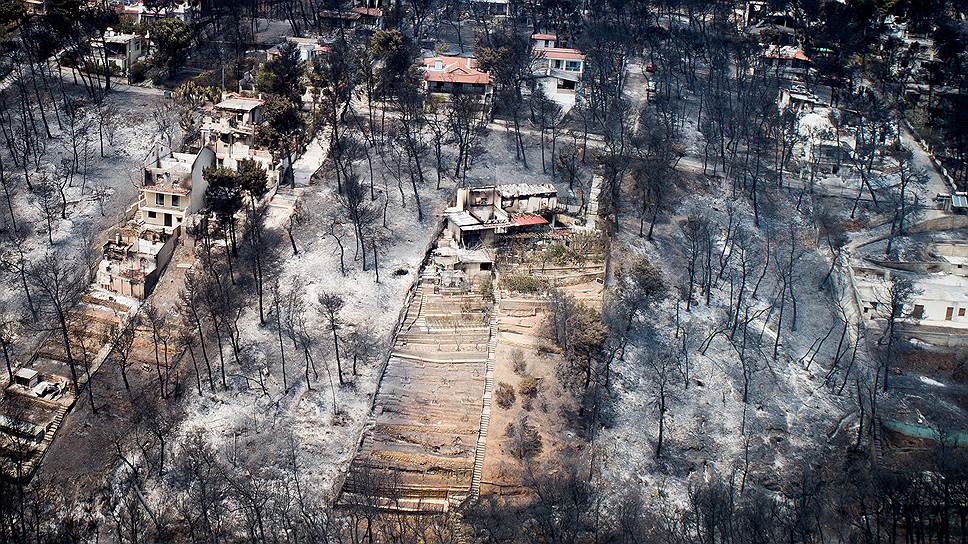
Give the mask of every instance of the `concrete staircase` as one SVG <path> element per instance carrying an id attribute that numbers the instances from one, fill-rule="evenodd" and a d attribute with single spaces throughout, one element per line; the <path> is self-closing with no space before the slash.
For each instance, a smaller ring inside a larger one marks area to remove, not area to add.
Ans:
<path id="1" fill-rule="evenodd" d="M 494 376 L 495 356 L 497 340 L 497 316 L 500 305 L 500 291 L 495 289 L 494 294 L 495 299 L 492 308 L 489 321 L 490 336 L 487 347 L 487 358 L 485 364 L 485 381 L 483 397 L 483 403 L 479 435 L 476 447 L 472 478 L 470 501 L 476 501 L 480 494 L 480 489 L 490 415 L 491 401 L 494 384 Z"/>

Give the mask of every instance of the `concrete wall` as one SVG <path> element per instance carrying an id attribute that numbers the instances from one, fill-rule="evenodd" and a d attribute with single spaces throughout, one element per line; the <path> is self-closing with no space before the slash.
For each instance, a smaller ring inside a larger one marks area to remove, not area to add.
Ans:
<path id="1" fill-rule="evenodd" d="M 213 150 L 207 147 L 203 147 L 199 152 L 192 167 L 192 189 L 190 197 L 190 203 L 185 215 L 190 215 L 200 210 L 205 205 L 205 192 L 207 188 L 207 182 L 204 177 L 203 173 L 204 169 L 213 165 L 215 161 L 215 154 Z"/>
<path id="2" fill-rule="evenodd" d="M 179 225 L 175 230 L 158 253 L 156 261 L 156 267 L 150 274 L 146 275 L 144 289 L 145 295 L 150 294 L 167 267 L 181 234 L 181 228 Z"/>

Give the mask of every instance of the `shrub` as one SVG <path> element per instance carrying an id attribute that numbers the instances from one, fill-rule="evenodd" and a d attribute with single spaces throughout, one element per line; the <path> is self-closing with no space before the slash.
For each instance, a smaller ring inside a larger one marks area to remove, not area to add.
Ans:
<path id="1" fill-rule="evenodd" d="M 528 423 L 526 418 L 520 421 L 518 425 L 509 423 L 505 433 L 510 438 L 512 454 L 519 460 L 529 459 L 538 456 L 543 449 L 543 442 L 541 436 L 536 427 Z"/>
<path id="2" fill-rule="evenodd" d="M 576 256 L 573 251 L 563 244 L 557 243 L 550 246 L 546 251 L 547 260 L 559 265 L 565 265 L 571 260 L 575 260 Z"/>
<path id="3" fill-rule="evenodd" d="M 507 410 L 514 404 L 516 397 L 514 389 L 510 384 L 503 382 L 499 382 L 495 394 L 495 398 L 498 405 L 503 409 Z"/>
<path id="4" fill-rule="evenodd" d="M 481 285 L 480 287 L 483 300 L 487 302 L 494 302 L 494 289 L 492 277 L 489 275 L 484 277 L 481 281 Z"/>
<path id="5" fill-rule="evenodd" d="M 543 291 L 547 288 L 547 281 L 533 276 L 518 274 L 520 275 L 513 275 L 503 276 L 501 280 L 502 287 L 511 291 L 523 293 L 537 294 Z"/>
<path id="6" fill-rule="evenodd" d="M 147 74 L 148 68 L 144 62 L 138 61 L 131 65 L 129 69 L 128 79 L 130 83 L 138 83 L 143 82 Z"/>
<path id="7" fill-rule="evenodd" d="M 516 348 L 512 350 L 511 357 L 513 368 L 514 373 L 520 376 L 525 376 L 527 371 L 527 364 L 524 357 L 522 350 Z"/>
<path id="8" fill-rule="evenodd" d="M 537 397 L 540 390 L 540 380 L 532 377 L 526 377 L 520 382 L 518 390 L 522 397 L 522 408 L 529 412 L 532 408 L 534 399 Z"/>
<path id="9" fill-rule="evenodd" d="M 518 391 L 522 396 L 533 399 L 536 398 L 540 390 L 540 381 L 538 378 L 530 377 L 525 377 L 519 384 Z"/>

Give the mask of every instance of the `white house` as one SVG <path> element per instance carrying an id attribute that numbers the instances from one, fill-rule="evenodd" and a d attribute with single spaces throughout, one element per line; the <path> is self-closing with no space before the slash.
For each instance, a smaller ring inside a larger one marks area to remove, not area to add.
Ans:
<path id="1" fill-rule="evenodd" d="M 164 7 L 160 6 L 156 9 L 149 9 L 141 2 L 137 2 L 128 5 L 124 5 L 121 11 L 122 15 L 137 24 L 149 24 L 160 19 L 173 18 L 178 19 L 186 23 L 190 24 L 195 20 L 196 10 L 195 6 L 188 2 L 184 2 L 168 7 Z"/>
<path id="2" fill-rule="evenodd" d="M 549 89 L 556 93 L 575 93 L 582 76 L 586 57 L 582 52 L 576 49 L 552 47 L 534 47 L 535 63 L 534 71 L 536 75 L 547 79 L 554 83 Z"/>
<path id="3" fill-rule="evenodd" d="M 484 16 L 508 17 L 511 13 L 511 9 L 510 0 L 470 0 L 471 11 L 476 14 Z"/>
<path id="4" fill-rule="evenodd" d="M 139 61 L 147 55 L 147 39 L 138 35 L 118 32 L 108 29 L 105 33 L 103 40 L 97 39 L 91 41 L 91 50 L 92 60 L 97 63 L 106 62 L 115 69 L 117 73 L 127 76 L 132 65 Z"/>
<path id="5" fill-rule="evenodd" d="M 203 147 L 197 154 L 181 153 L 172 153 L 165 157 L 158 157 L 144 168 L 144 182 L 140 196 L 138 213 L 142 222 L 147 225 L 165 228 L 171 230 L 182 224 L 187 217 L 204 207 L 204 197 L 207 183 L 203 175 L 204 169 L 213 165 L 215 161 L 215 154 L 212 149 Z"/>
<path id="6" fill-rule="evenodd" d="M 330 51 L 330 47 L 322 42 L 319 38 L 299 37 L 290 36 L 285 38 L 285 42 L 293 44 L 296 48 L 300 62 L 311 62 L 320 57 L 324 56 Z M 281 55 L 282 49 L 282 43 L 267 50 L 267 56 L 272 57 Z"/>
<path id="7" fill-rule="evenodd" d="M 542 33 L 536 32 L 531 35 L 531 43 L 533 48 L 555 48 L 557 44 L 557 36 L 553 33 Z"/>
<path id="8" fill-rule="evenodd" d="M 259 126 L 263 123 L 264 99 L 245 97 L 235 93 L 230 93 L 220 102 L 214 105 L 213 109 L 205 118 L 202 125 L 202 144 L 214 151 L 214 166 L 236 169 L 242 160 L 253 160 L 260 164 L 267 173 L 270 186 L 278 184 L 282 180 L 288 165 L 274 156 L 270 150 L 256 144 L 256 133 Z"/>

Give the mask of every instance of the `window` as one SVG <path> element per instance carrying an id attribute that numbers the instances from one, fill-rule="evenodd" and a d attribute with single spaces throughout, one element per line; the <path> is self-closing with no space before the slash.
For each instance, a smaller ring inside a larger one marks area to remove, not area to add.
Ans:
<path id="1" fill-rule="evenodd" d="M 913 309 L 912 316 L 915 319 L 922 319 L 924 314 L 924 306 L 920 304 L 916 304 Z"/>
<path id="2" fill-rule="evenodd" d="M 148 217 L 151 218 L 156 218 L 157 216 L 156 212 L 152 211 L 148 211 Z"/>
<path id="3" fill-rule="evenodd" d="M 958 316 L 960 317 L 964 317 L 966 314 L 966 309 L 964 308 L 959 308 L 958 311 Z"/>
<path id="4" fill-rule="evenodd" d="M 159 206 L 163 206 L 164 204 L 164 195 L 160 193 L 156 193 L 155 196 L 155 204 Z"/>
<path id="5" fill-rule="evenodd" d="M 573 72 L 581 71 L 581 62 L 573 60 L 566 61 L 565 70 L 570 71 L 575 71 Z"/>
<path id="6" fill-rule="evenodd" d="M 176 195 L 172 195 L 171 198 L 171 205 L 174 207 L 179 207 L 180 205 L 180 196 Z"/>
<path id="7" fill-rule="evenodd" d="M 954 308 L 952 307 L 947 307 L 946 310 L 945 320 L 952 320 Z"/>

